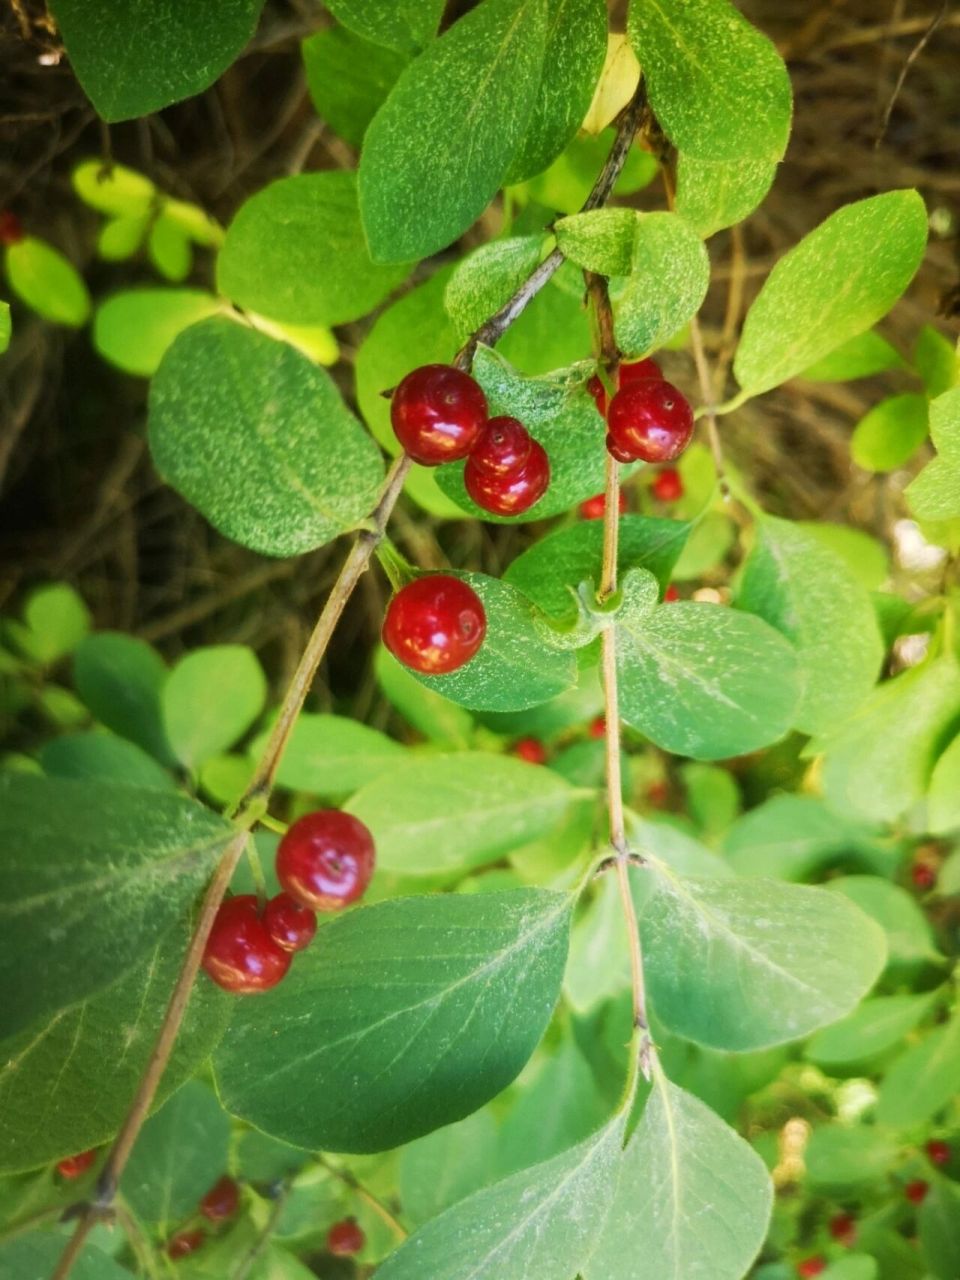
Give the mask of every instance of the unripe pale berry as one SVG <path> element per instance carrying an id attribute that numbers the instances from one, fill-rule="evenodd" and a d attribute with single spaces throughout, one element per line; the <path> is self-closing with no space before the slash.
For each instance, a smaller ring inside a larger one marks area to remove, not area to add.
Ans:
<path id="1" fill-rule="evenodd" d="M 415 369 L 404 378 L 395 390 L 391 402 L 391 422 L 398 440 L 410 457 L 420 464 L 431 466 L 464 458 L 472 449 L 487 418 L 487 402 L 480 385 L 469 375 L 449 365 L 431 364 Z"/>
<path id="2" fill-rule="evenodd" d="M 293 823 L 280 841 L 276 856 L 276 872 L 282 887 L 294 900 L 313 911 L 337 911 L 361 898 L 372 878 L 375 862 L 374 840 L 367 827 L 357 818 L 340 810 L 328 809 L 308 814 Z"/>

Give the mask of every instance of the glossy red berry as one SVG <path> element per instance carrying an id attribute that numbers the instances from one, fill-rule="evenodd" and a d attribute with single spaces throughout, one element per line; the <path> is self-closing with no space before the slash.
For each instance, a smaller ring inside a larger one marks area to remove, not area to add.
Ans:
<path id="1" fill-rule="evenodd" d="M 293 899 L 314 911 L 337 911 L 361 898 L 372 878 L 375 862 L 375 845 L 370 831 L 357 817 L 339 810 L 329 809 L 310 813 L 292 824 L 277 847 L 276 872 L 281 885 Z"/>
<path id="2" fill-rule="evenodd" d="M 15 245 L 23 240 L 25 234 L 20 220 L 16 214 L 9 210 L 2 210 L 0 214 L 0 245 L 9 246 Z"/>
<path id="3" fill-rule="evenodd" d="M 855 1242 L 857 1233 L 856 1219 L 849 1213 L 842 1212 L 835 1215 L 830 1219 L 828 1227 L 831 1237 L 846 1247 L 852 1247 Z"/>
<path id="4" fill-rule="evenodd" d="M 827 1264 L 826 1259 L 821 1256 L 813 1256 L 797 1263 L 796 1271 L 798 1276 L 804 1278 L 815 1277 L 821 1274 L 826 1270 Z"/>
<path id="5" fill-rule="evenodd" d="M 926 1143 L 925 1149 L 928 1157 L 935 1165 L 942 1166 L 948 1164 L 951 1158 L 951 1149 L 949 1144 L 942 1140 L 932 1139 Z"/>
<path id="6" fill-rule="evenodd" d="M 662 380 L 663 376 L 659 365 L 654 359 L 649 358 L 638 361 L 632 362 L 623 362 L 619 365 L 618 378 L 618 387 L 622 387 L 636 381 L 651 379 L 656 380 Z"/>
<path id="7" fill-rule="evenodd" d="M 506 416 L 490 418 L 483 427 L 470 454 L 471 466 L 485 474 L 495 476 L 513 473 L 525 465 L 529 458 L 533 441 L 528 431 L 518 419 Z"/>
<path id="8" fill-rule="evenodd" d="M 179 1231 L 168 1240 L 166 1251 L 170 1258 L 176 1260 L 189 1256 L 202 1246 L 204 1242 L 206 1233 L 202 1228 Z"/>
<path id="9" fill-rule="evenodd" d="M 96 1150 L 92 1149 L 85 1152 L 65 1158 L 56 1165 L 57 1172 L 64 1178 L 72 1180 L 78 1178 L 90 1168 L 96 1157 Z"/>
<path id="10" fill-rule="evenodd" d="M 264 910 L 264 924 L 272 940 L 285 951 L 296 952 L 308 946 L 315 936 L 317 928 L 317 921 L 315 912 L 302 904 L 287 893 L 282 892 L 269 901 Z"/>
<path id="11" fill-rule="evenodd" d="M 930 1189 L 929 1183 L 921 1179 L 909 1181 L 904 1188 L 904 1194 L 906 1199 L 912 1203 L 919 1204 L 925 1199 Z"/>
<path id="12" fill-rule="evenodd" d="M 606 733 L 606 720 L 604 716 L 600 715 L 593 720 L 588 727 L 588 733 L 591 738 L 596 739 L 602 739 Z"/>
<path id="13" fill-rule="evenodd" d="M 541 765 L 545 764 L 547 760 L 547 753 L 543 743 L 539 739 L 532 737 L 526 737 L 517 741 L 512 748 L 512 753 L 520 759 L 530 764 Z"/>
<path id="14" fill-rule="evenodd" d="M 487 400 L 478 383 L 469 375 L 451 366 L 440 364 L 430 364 L 415 369 L 404 378 L 395 390 L 391 402 L 391 421 L 398 440 L 409 455 L 423 465 L 436 465 L 466 457 L 473 447 L 487 418 Z"/>
<path id="15" fill-rule="evenodd" d="M 684 496 L 684 489 L 682 479 L 678 471 L 673 468 L 665 467 L 658 474 L 654 480 L 652 487 L 652 492 L 657 500 L 664 503 L 676 502 Z"/>
<path id="16" fill-rule="evenodd" d="M 603 519 L 606 507 L 606 495 L 602 493 L 594 496 L 581 503 L 578 509 L 581 517 L 585 519 Z M 621 515 L 626 513 L 628 509 L 628 501 L 626 495 L 621 491 L 619 495 L 619 511 Z"/>
<path id="17" fill-rule="evenodd" d="M 665 807 L 669 799 L 669 788 L 667 782 L 662 779 L 656 779 L 649 784 L 647 788 L 646 795 L 647 801 L 652 807 L 659 808 Z"/>
<path id="18" fill-rule="evenodd" d="M 598 375 L 594 375 L 586 382 L 586 389 L 593 399 L 600 414 L 605 418 L 607 409 L 607 393 L 603 383 Z"/>
<path id="19" fill-rule="evenodd" d="M 608 452 L 612 456 L 619 462 L 624 464 L 631 463 L 636 460 L 635 455 L 622 447 L 609 431 L 605 440 L 605 445 Z"/>
<path id="20" fill-rule="evenodd" d="M 202 964 L 208 975 L 225 990 L 239 994 L 252 994 L 268 990 L 278 984 L 290 968 L 290 955 L 272 940 L 260 915 L 256 895 L 238 895 L 224 901 L 219 907 L 205 948 Z"/>
<path id="21" fill-rule="evenodd" d="M 937 876 L 934 867 L 925 862 L 918 861 L 912 865 L 910 873 L 912 882 L 916 888 L 925 891 L 932 889 L 936 883 Z"/>
<path id="22" fill-rule="evenodd" d="M 401 588 L 390 601 L 383 624 L 383 641 L 392 654 L 405 666 L 427 675 L 447 674 L 465 665 L 479 650 L 486 632 L 486 615 L 480 598 L 468 584 L 450 575 L 436 574 L 417 579 Z"/>
<path id="23" fill-rule="evenodd" d="M 631 459 L 655 463 L 673 461 L 684 451 L 691 439 L 694 425 L 692 410 L 680 391 L 670 383 L 647 378 L 624 385 L 612 399 L 608 413 L 609 436 L 619 452 L 613 456 L 628 455 Z"/>
<path id="24" fill-rule="evenodd" d="M 679 591 L 675 585 L 671 584 L 665 590 L 663 599 L 665 603 L 677 602 L 680 598 L 680 594 Z"/>
<path id="25" fill-rule="evenodd" d="M 516 470 L 499 474 L 486 473 L 476 464 L 473 454 L 468 458 L 464 472 L 464 483 L 470 497 L 478 506 L 494 514 L 506 516 L 518 515 L 527 511 L 541 498 L 548 488 L 550 476 L 549 459 L 543 447 L 531 438 L 529 456 L 524 464 Z"/>
<path id="26" fill-rule="evenodd" d="M 352 1256 L 358 1253 L 363 1249 L 365 1242 L 365 1234 L 354 1218 L 348 1218 L 334 1224 L 330 1229 L 327 1235 L 327 1248 L 330 1253 L 336 1256 Z"/>
<path id="27" fill-rule="evenodd" d="M 224 1175 L 206 1193 L 199 1202 L 199 1212 L 210 1221 L 215 1223 L 227 1220 L 236 1213 L 239 1203 L 239 1189 L 235 1180 L 228 1175 Z"/>

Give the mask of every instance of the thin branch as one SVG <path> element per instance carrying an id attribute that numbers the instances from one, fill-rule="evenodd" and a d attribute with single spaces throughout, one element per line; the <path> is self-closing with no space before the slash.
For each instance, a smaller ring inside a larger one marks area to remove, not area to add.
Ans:
<path id="1" fill-rule="evenodd" d="M 879 148 L 888 130 L 893 111 L 910 69 L 948 14 L 950 0 L 942 0 L 940 8 L 908 55 L 902 67 L 891 95 L 886 106 L 874 144 L 875 148 Z"/>
<path id="2" fill-rule="evenodd" d="M 409 1233 L 403 1225 L 389 1209 L 363 1184 L 349 1171 L 332 1164 L 325 1156 L 320 1155 L 319 1162 L 328 1172 L 346 1185 L 371 1208 L 400 1240 L 406 1239 Z"/>
<path id="3" fill-rule="evenodd" d="M 237 1268 L 232 1272 L 230 1280 L 246 1280 L 256 1264 L 264 1254 L 278 1225 L 290 1191 L 289 1186 L 284 1185 L 276 1196 L 274 1202 L 263 1229 L 248 1251 L 244 1254 Z"/>

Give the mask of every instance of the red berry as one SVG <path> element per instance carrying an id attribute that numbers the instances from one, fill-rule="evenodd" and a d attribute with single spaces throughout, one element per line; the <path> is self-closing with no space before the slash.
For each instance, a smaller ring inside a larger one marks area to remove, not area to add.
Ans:
<path id="1" fill-rule="evenodd" d="M 407 667 L 428 675 L 447 674 L 465 665 L 479 650 L 486 632 L 486 615 L 480 598 L 468 584 L 450 575 L 436 574 L 417 579 L 401 588 L 390 601 L 383 624 L 383 641 L 392 654 Z"/>
<path id="2" fill-rule="evenodd" d="M 370 831 L 358 818 L 339 810 L 329 809 L 310 813 L 292 824 L 277 847 L 276 869 L 279 882 L 291 897 L 314 911 L 336 911 L 353 903 L 365 892 L 373 873 L 375 861 L 375 846 Z"/>
<path id="3" fill-rule="evenodd" d="M 921 890 L 926 891 L 934 887 L 937 877 L 934 867 L 925 862 L 917 862 L 912 865 L 910 873 L 914 886 Z"/>
<path id="4" fill-rule="evenodd" d="M 619 462 L 626 464 L 635 461 L 636 457 L 633 453 L 622 448 L 618 441 L 608 432 L 605 441 L 605 445 L 608 452 L 612 456 Z"/>
<path id="5" fill-rule="evenodd" d="M 169 1239 L 166 1250 L 169 1257 L 175 1260 L 188 1256 L 200 1248 L 205 1239 L 205 1233 L 202 1227 L 190 1230 L 184 1230 L 177 1233 Z"/>
<path id="6" fill-rule="evenodd" d="M 905 1185 L 904 1194 L 908 1201 L 915 1204 L 920 1204 L 925 1198 L 929 1191 L 929 1183 L 921 1179 L 915 1179 Z"/>
<path id="7" fill-rule="evenodd" d="M 487 475 L 495 476 L 511 474 L 525 465 L 529 458 L 533 441 L 528 431 L 518 419 L 506 416 L 490 418 L 483 427 L 470 455 L 472 467 Z"/>
<path id="8" fill-rule="evenodd" d="M 464 472 L 464 483 L 470 497 L 482 509 L 498 515 L 517 515 L 526 512 L 543 496 L 549 484 L 550 468 L 548 456 L 542 446 L 531 438 L 529 456 L 523 466 L 513 471 L 500 474 L 490 474 L 477 467 L 473 454 L 468 458 Z"/>
<path id="9" fill-rule="evenodd" d="M 852 1247 L 856 1239 L 857 1230 L 855 1218 L 850 1213 L 841 1212 L 830 1219 L 828 1226 L 831 1237 L 847 1247 Z"/>
<path id="10" fill-rule="evenodd" d="M 683 395 L 670 383 L 647 378 L 629 383 L 618 391 L 611 401 L 608 414 L 608 423 L 610 436 L 620 453 L 648 462 L 668 462 L 678 458 L 690 442 L 694 426 L 692 410 Z"/>
<path id="11" fill-rule="evenodd" d="M 264 911 L 264 924 L 272 940 L 285 951 L 294 952 L 304 949 L 314 938 L 317 928 L 317 920 L 314 912 L 286 893 L 280 893 L 268 902 Z"/>
<path id="12" fill-rule="evenodd" d="M 653 482 L 652 491 L 657 500 L 666 503 L 671 503 L 683 498 L 684 490 L 682 479 L 677 469 L 667 467 L 660 471 Z"/>
<path id="13" fill-rule="evenodd" d="M 925 1149 L 928 1157 L 934 1164 L 942 1166 L 948 1164 L 951 1158 L 951 1149 L 948 1143 L 942 1140 L 931 1140 L 926 1143 Z"/>
<path id="14" fill-rule="evenodd" d="M 607 393 L 603 383 L 598 375 L 594 375 L 586 382 L 586 389 L 593 399 L 600 414 L 605 418 L 607 409 Z"/>
<path id="15" fill-rule="evenodd" d="M 675 602 L 680 599 L 680 595 L 679 591 L 675 585 L 671 584 L 665 590 L 663 599 L 665 603 Z"/>
<path id="16" fill-rule="evenodd" d="M 399 442 L 414 460 L 425 465 L 436 465 L 466 457 L 473 447 L 487 418 L 487 403 L 483 391 L 473 378 L 452 366 L 433 364 L 416 368 L 404 378 L 394 392 L 391 403 L 391 422 Z"/>
<path id="17" fill-rule="evenodd" d="M 19 218 L 11 210 L 0 211 L 0 244 L 7 246 L 15 245 L 23 240 L 25 234 Z"/>
<path id="18" fill-rule="evenodd" d="M 651 379 L 662 381 L 663 377 L 660 367 L 654 359 L 649 358 L 638 361 L 620 363 L 618 377 L 618 387 L 622 387 L 636 381 Z"/>
<path id="19" fill-rule="evenodd" d="M 604 737 L 606 733 L 606 720 L 604 716 L 600 715 L 595 718 L 590 724 L 588 728 L 588 733 L 591 738 L 600 739 Z"/>
<path id="20" fill-rule="evenodd" d="M 813 1256 L 797 1263 L 796 1271 L 798 1276 L 805 1278 L 818 1276 L 824 1272 L 827 1266 L 826 1259 L 821 1256 Z"/>
<path id="21" fill-rule="evenodd" d="M 57 1171 L 63 1178 L 72 1180 L 79 1177 L 90 1168 L 96 1158 L 96 1150 L 92 1149 L 61 1160 L 56 1167 Z"/>
<path id="22" fill-rule="evenodd" d="M 647 788 L 646 796 L 650 805 L 657 808 L 661 808 L 665 806 L 669 798 L 669 788 L 667 782 L 661 779 L 658 779 L 651 782 Z"/>
<path id="23" fill-rule="evenodd" d="M 236 1213 L 239 1202 L 239 1188 L 234 1179 L 228 1175 L 224 1175 L 202 1198 L 199 1203 L 199 1212 L 211 1222 L 221 1222 L 231 1217 Z"/>
<path id="24" fill-rule="evenodd" d="M 579 515 L 585 519 L 602 519 L 605 512 L 606 502 L 605 493 L 594 495 L 579 505 Z M 621 515 L 626 513 L 628 509 L 628 503 L 626 495 L 621 491 L 619 495 L 619 503 L 618 508 Z"/>
<path id="25" fill-rule="evenodd" d="M 327 1248 L 330 1253 L 336 1256 L 351 1256 L 357 1254 L 363 1249 L 365 1242 L 365 1234 L 354 1218 L 348 1218 L 334 1224 L 330 1229 L 327 1235 Z"/>
<path id="26" fill-rule="evenodd" d="M 522 760 L 530 764 L 541 765 L 545 764 L 547 759 L 547 752 L 542 742 L 534 737 L 525 737 L 515 743 L 512 749 L 513 754 Z"/>
<path id="27" fill-rule="evenodd" d="M 259 913 L 256 895 L 238 895 L 220 904 L 205 949 L 202 964 L 206 972 L 219 986 L 233 993 L 251 994 L 268 990 L 278 984 L 290 968 L 290 954 L 278 947 L 270 936 Z"/>

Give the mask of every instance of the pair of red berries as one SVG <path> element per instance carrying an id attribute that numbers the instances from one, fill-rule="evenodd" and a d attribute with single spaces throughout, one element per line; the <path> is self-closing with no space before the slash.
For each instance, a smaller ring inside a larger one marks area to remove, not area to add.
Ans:
<path id="1" fill-rule="evenodd" d="M 222 1223 L 235 1215 L 239 1206 L 239 1186 L 230 1175 L 224 1175 L 201 1199 L 198 1206 L 200 1214 L 213 1224 Z M 206 1240 L 206 1230 L 202 1227 L 185 1228 L 176 1233 L 167 1241 L 166 1252 L 171 1259 L 177 1260 L 190 1255 L 198 1250 Z"/>
<path id="2" fill-rule="evenodd" d="M 339 810 L 324 810 L 308 814 L 291 825 L 278 846 L 275 871 L 284 890 L 268 902 L 261 912 L 256 894 L 237 895 L 223 902 L 217 912 L 203 955 L 203 968 L 218 985 L 233 993 L 252 994 L 276 987 L 289 970 L 293 954 L 309 945 L 317 930 L 316 912 L 337 911 L 355 902 L 365 891 L 374 871 L 375 849 L 371 833 L 360 820 Z"/>
<path id="3" fill-rule="evenodd" d="M 477 593 L 465 582 L 448 574 L 433 574 L 418 578 L 402 587 L 391 599 L 384 619 L 382 638 L 389 651 L 404 665 L 422 674 L 433 675 L 449 674 L 468 663 L 479 650 L 486 633 L 487 622 L 484 607 Z"/>
<path id="4" fill-rule="evenodd" d="M 413 461 L 429 466 L 465 459 L 464 484 L 472 500 L 485 510 L 498 515 L 518 515 L 530 509 L 544 494 L 549 484 L 550 470 L 548 455 L 517 418 L 506 416 L 489 418 L 487 400 L 481 387 L 470 375 L 449 365 L 429 364 L 411 371 L 396 388 L 391 401 L 391 424 L 399 441 Z"/>
<path id="5" fill-rule="evenodd" d="M 670 462 L 678 458 L 690 442 L 694 425 L 691 407 L 680 391 L 664 379 L 658 365 L 651 359 L 621 364 L 618 371 L 618 389 L 607 405 L 607 392 L 598 376 L 588 380 L 587 386 L 607 424 L 606 444 L 609 453 L 620 462 L 626 463 L 640 460 L 650 463 Z"/>

